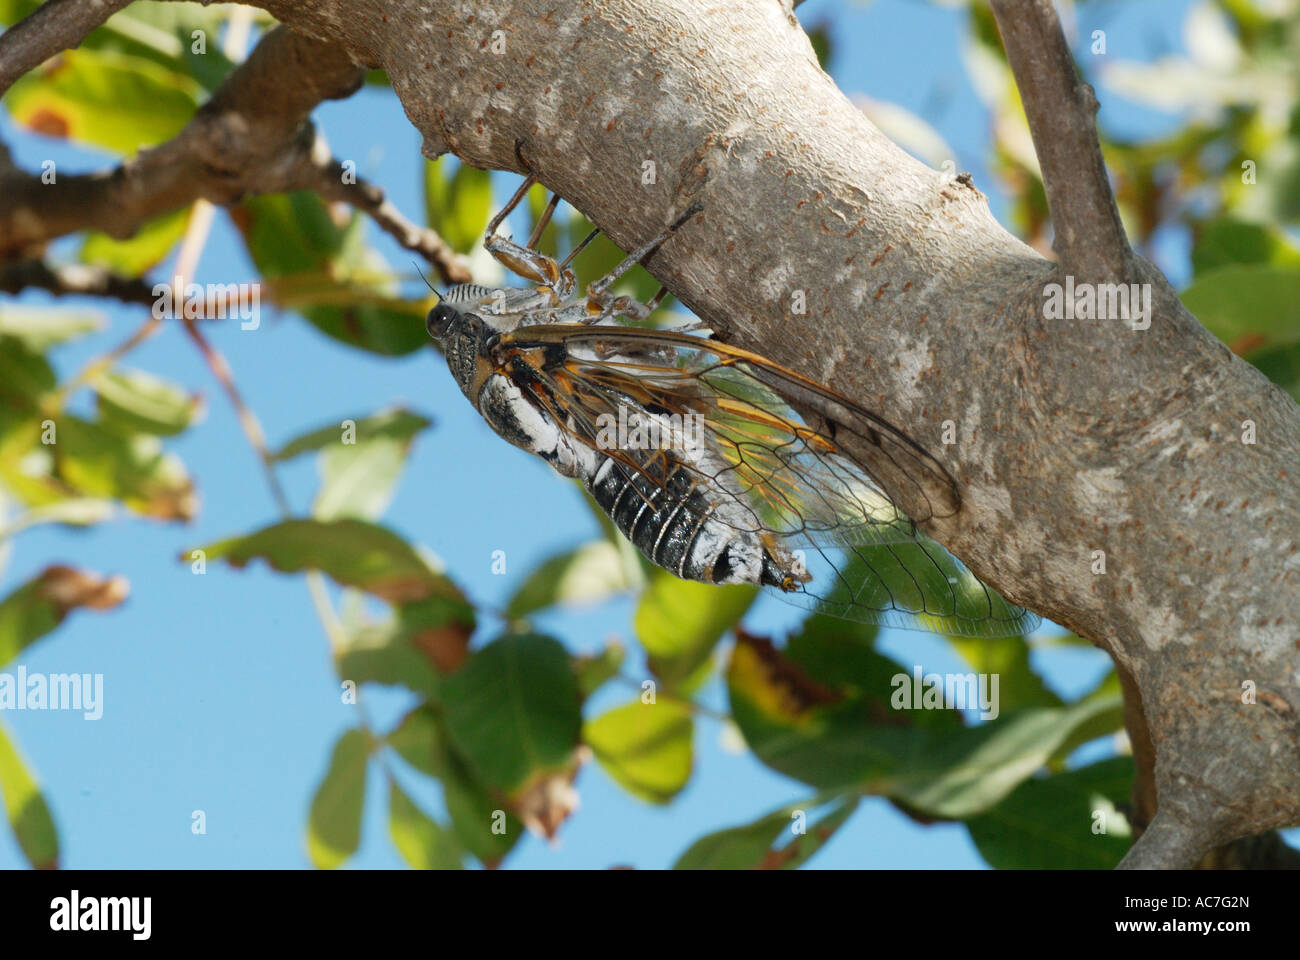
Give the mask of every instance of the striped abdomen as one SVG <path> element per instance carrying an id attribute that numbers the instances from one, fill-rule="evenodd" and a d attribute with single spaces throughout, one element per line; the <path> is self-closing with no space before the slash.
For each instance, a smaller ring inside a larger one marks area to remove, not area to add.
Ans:
<path id="1" fill-rule="evenodd" d="M 588 491 L 626 537 L 651 561 L 685 579 L 714 583 L 779 583 L 779 572 L 756 534 L 728 524 L 719 515 L 719 504 L 711 503 L 691 473 L 671 451 L 645 452 L 632 450 L 625 453 L 643 468 L 639 470 L 605 456 L 586 480 Z"/>

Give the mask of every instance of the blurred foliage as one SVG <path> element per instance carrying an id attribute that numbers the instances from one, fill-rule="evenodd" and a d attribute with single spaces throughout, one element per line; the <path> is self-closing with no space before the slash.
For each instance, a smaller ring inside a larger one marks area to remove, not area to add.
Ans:
<path id="1" fill-rule="evenodd" d="M 1098 113 L 1103 150 L 1125 226 L 1135 249 L 1159 263 L 1158 241 L 1184 231 L 1190 238 L 1193 275 L 1183 301 L 1208 329 L 1296 398 L 1300 399 L 1300 154 L 1300 5 L 1293 0 L 1268 4 L 1245 0 L 1202 0 L 1191 7 L 1182 29 L 1186 53 L 1164 55 L 1144 64 L 1123 59 L 1114 49 L 1130 38 L 1097 36 L 1085 4 L 1076 9 L 1075 57 L 1083 76 L 1105 95 L 1117 95 L 1152 109 L 1177 113 L 1184 121 L 1168 134 L 1133 140 L 1108 134 L 1106 109 Z M 1041 252 L 1050 256 L 1050 223 L 1041 179 L 1023 112 L 987 1 L 969 3 L 970 35 L 964 54 L 975 87 L 991 114 L 995 171 L 1010 202 L 1013 229 Z"/>
<path id="2" fill-rule="evenodd" d="M 1111 867 L 1126 851 L 1131 761 L 1123 755 L 1077 764 L 1074 751 L 1123 730 L 1118 684 L 1112 672 L 1087 694 L 1068 702 L 1042 682 L 1028 639 L 950 639 L 950 650 L 975 672 L 999 678 L 998 714 L 977 721 L 978 710 L 905 708 L 927 686 L 920 669 L 876 650 L 876 628 L 812 614 L 786 638 L 759 637 L 737 627 L 755 598 L 753 589 L 685 583 L 647 564 L 584 495 L 602 533 L 521 574 L 504 612 L 480 608 L 430 554 L 383 518 L 413 443 L 432 425 L 429 417 L 399 407 L 309 429 L 270 453 L 268 468 L 311 453 L 318 460 L 319 490 L 309 511 L 184 552 L 179 559 L 197 571 L 207 563 L 250 564 L 309 579 L 346 702 L 358 703 L 368 685 L 406 689 L 410 708 L 391 730 L 373 730 L 363 716 L 335 744 L 306 815 L 305 852 L 318 868 L 340 867 L 359 849 L 369 769 L 383 769 L 390 839 L 404 860 L 417 869 L 502 864 L 525 830 L 552 837 L 576 808 L 575 774 L 589 760 L 638 801 L 669 805 L 692 782 L 696 736 L 739 735 L 758 762 L 808 788 L 807 797 L 758 819 L 695 839 L 683 833 L 678 868 L 794 868 L 806 862 L 848 822 L 864 797 L 879 797 L 918 822 L 961 821 L 993 867 Z M 1197 5 L 1187 23 L 1189 55 L 1134 65 L 1079 49 L 1080 69 L 1098 85 L 1152 105 L 1186 110 L 1181 126 L 1156 140 L 1104 140 L 1124 218 L 1136 245 L 1150 253 L 1162 231 L 1187 230 L 1194 274 L 1185 299 L 1209 329 L 1295 395 L 1300 384 L 1300 255 L 1295 236 L 1300 207 L 1300 19 L 1292 2 L 1285 16 L 1244 0 Z M 0 563 L 23 530 L 43 523 L 90 526 L 124 513 L 157 521 L 191 521 L 199 507 L 192 479 L 166 445 L 200 423 L 203 405 L 189 389 L 107 354 L 76 375 L 63 375 L 51 355 L 98 326 L 93 315 L 1 305 L 0 316 Z M 135 2 L 73 50 L 20 81 L 3 101 L 14 121 L 30 130 L 125 157 L 175 134 L 232 67 L 218 47 L 223 10 Z M 275 305 L 343 344 L 389 358 L 425 348 L 426 291 L 408 296 L 354 212 L 299 194 L 251 197 L 229 213 Z M 995 168 L 1020 236 L 1047 252 L 1050 223 L 1024 116 L 986 3 L 970 3 L 965 62 L 991 117 Z M 76 609 L 107 610 L 122 601 L 125 580 L 55 565 L 0 597 L 0 667 L 16 659 Z M 480 244 L 497 196 L 490 175 L 444 158 L 424 165 L 425 219 L 491 283 L 501 275 Z M 0 794 L 20 847 L 33 866 L 56 865 L 60 845 L 49 805 L 10 731 L 0 724 Z M 80 261 L 143 278 L 173 254 L 190 218 L 184 209 L 158 218 L 125 241 L 87 232 L 74 251 Z M 631 596 L 636 652 L 616 640 L 582 656 L 530 624 L 539 613 Z M 952 153 L 924 122 L 888 103 L 863 106 L 899 142 L 931 161 Z M 540 237 L 540 249 L 556 257 L 574 248 L 592 225 L 562 206 Z M 574 264 L 583 285 L 608 271 L 623 254 L 602 235 Z M 834 65 L 833 30 L 823 22 L 809 31 L 821 64 Z M 531 233 L 547 202 L 537 187 L 513 220 Z M 658 284 L 639 267 L 623 278 L 621 289 L 647 300 Z M 0 0 L 0 22 L 13 23 L 37 4 Z M 726 717 L 704 703 L 709 689 L 725 691 Z M 416 802 L 435 783 L 442 796 L 436 811 Z M 93 413 L 70 411 L 83 390 L 93 394 Z M 629 693 L 609 707 L 608 687 L 620 681 Z"/>

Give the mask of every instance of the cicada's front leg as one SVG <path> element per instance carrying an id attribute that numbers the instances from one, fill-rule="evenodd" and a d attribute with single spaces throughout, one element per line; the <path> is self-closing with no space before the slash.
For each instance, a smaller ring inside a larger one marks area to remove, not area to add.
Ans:
<path id="1" fill-rule="evenodd" d="M 536 175 L 529 174 L 521 186 L 507 203 L 492 219 L 485 230 L 484 247 L 496 259 L 514 273 L 539 285 L 539 290 L 547 295 L 551 306 L 558 306 L 572 297 L 577 282 L 572 270 L 567 269 L 567 260 L 562 265 L 536 248 L 542 233 L 549 222 L 560 199 L 558 194 L 553 194 L 526 245 L 521 245 L 508 238 L 497 235 L 497 230 L 507 217 L 518 205 L 537 181 Z"/>

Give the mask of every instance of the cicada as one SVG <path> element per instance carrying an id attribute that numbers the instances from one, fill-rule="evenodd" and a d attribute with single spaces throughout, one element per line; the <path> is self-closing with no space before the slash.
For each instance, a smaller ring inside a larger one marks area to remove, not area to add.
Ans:
<path id="1" fill-rule="evenodd" d="M 644 304 L 613 289 L 630 266 L 644 262 L 700 210 L 695 206 L 580 294 L 571 262 L 600 232 L 595 230 L 559 261 L 539 251 L 538 242 L 560 199 L 553 195 L 525 245 L 498 234 L 499 227 L 536 181 L 531 175 L 485 229 L 485 249 L 531 286 L 499 289 L 469 283 L 450 287 L 427 317 L 427 331 L 440 344 L 456 384 L 496 433 L 514 445 L 539 456 L 565 477 L 577 478 L 620 531 L 653 563 L 684 579 L 716 584 L 755 584 L 818 612 L 862 622 L 975 637 L 1017 636 L 1036 627 L 1037 616 L 1007 602 L 918 529 L 916 524 L 959 508 L 958 487 L 944 466 L 904 432 L 845 396 L 752 352 L 700 335 L 699 325 L 671 330 L 640 326 L 664 299 L 666 288 Z M 884 492 L 887 484 L 909 508 L 910 517 Z"/>

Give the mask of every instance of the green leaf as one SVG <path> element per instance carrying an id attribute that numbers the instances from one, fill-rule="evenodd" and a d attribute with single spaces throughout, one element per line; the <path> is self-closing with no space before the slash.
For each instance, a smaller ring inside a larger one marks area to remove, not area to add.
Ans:
<path id="1" fill-rule="evenodd" d="M 262 559 L 278 572 L 295 573 L 312 568 L 323 572 L 340 584 L 359 588 L 394 603 L 409 603 L 425 599 L 464 600 L 459 590 L 446 577 L 434 570 L 412 546 L 385 527 L 353 519 L 333 520 L 286 520 L 245 536 L 230 538 L 201 547 L 210 559 L 224 559 L 240 569 L 253 559 Z M 190 562 L 191 550 L 179 555 L 183 562 Z"/>
<path id="2" fill-rule="evenodd" d="M 331 424 L 296 437 L 273 454 L 272 458 L 277 461 L 286 461 L 304 453 L 351 445 L 359 445 L 378 440 L 396 440 L 408 443 L 421 431 L 433 424 L 429 418 L 404 408 L 398 407 L 368 416 L 347 418 L 336 425 Z"/>
<path id="3" fill-rule="evenodd" d="M 1208 328 L 1236 352 L 1245 356 L 1262 349 L 1300 344 L 1300 268 L 1251 264 L 1221 267 L 1199 277 L 1182 295 L 1183 304 Z"/>
<path id="4" fill-rule="evenodd" d="M 387 736 L 386 741 L 413 768 L 442 782 L 444 800 L 456 838 L 463 848 L 488 865 L 496 865 L 508 854 L 522 833 L 520 821 L 506 816 L 502 801 L 495 798 L 472 774 L 465 763 L 452 749 L 434 711 L 426 706 L 410 711 L 396 729 Z M 505 832 L 494 830 L 504 820 Z"/>
<path id="5" fill-rule="evenodd" d="M 682 685 L 708 660 L 715 645 L 725 632 L 737 623 L 756 598 L 757 588 L 746 585 L 717 586 L 679 579 L 664 571 L 655 571 L 642 595 L 634 616 L 634 625 L 637 635 L 648 654 L 651 670 L 670 688 Z"/>
<path id="6" fill-rule="evenodd" d="M 0 398 L 16 410 L 34 411 L 41 397 L 53 389 L 57 382 L 53 369 L 41 353 L 28 347 L 22 340 L 16 337 L 0 335 Z"/>
<path id="7" fill-rule="evenodd" d="M 675 863 L 673 868 L 680 870 L 722 870 L 753 869 L 760 865 L 785 830 L 789 829 L 796 806 L 791 805 L 767 815 L 750 824 L 729 828 L 701 837 L 690 846 Z"/>
<path id="8" fill-rule="evenodd" d="M 887 778 L 872 785 L 875 792 L 882 792 L 914 809 L 940 817 L 964 820 L 995 805 L 1048 761 L 1075 728 L 1097 715 L 1116 708 L 1114 698 L 1086 701 L 1066 709 L 1025 709 L 949 735 L 931 734 L 928 742 Z"/>
<path id="9" fill-rule="evenodd" d="M 158 436 L 131 432 L 109 420 L 93 422 L 66 415 L 57 420 L 57 441 L 51 448 L 56 458 L 58 475 L 79 492 L 94 497 L 106 497 L 122 501 L 132 512 L 162 520 L 190 520 L 197 511 L 197 499 L 192 482 L 179 458 L 164 451 Z"/>
<path id="10" fill-rule="evenodd" d="M 689 705 L 661 697 L 649 705 L 636 700 L 607 712 L 583 726 L 583 740 L 590 746 L 601 765 L 614 780 L 635 796 L 652 803 L 667 803 L 685 786 L 691 774 L 693 723 Z"/>
<path id="11" fill-rule="evenodd" d="M 432 423 L 427 418 L 401 409 L 381 413 L 361 421 L 349 420 L 333 435 L 332 442 L 322 446 L 319 462 L 321 485 L 313 507 L 313 515 L 326 520 L 349 516 L 370 520 L 378 519 L 389 506 L 397 480 L 404 466 L 415 434 Z M 319 431 L 300 439 L 299 443 L 313 442 L 319 435 Z"/>
<path id="12" fill-rule="evenodd" d="M 9 303 L 0 306 L 0 343 L 6 338 L 12 338 L 32 353 L 41 354 L 52 346 L 79 338 L 102 328 L 104 324 L 102 315 L 94 311 L 78 311 L 61 309 L 29 308 Z"/>
<path id="13" fill-rule="evenodd" d="M 953 637 L 950 642 L 957 651 L 977 673 L 999 676 L 999 702 L 1001 710 L 1013 710 L 1021 707 L 1044 706 L 1054 707 L 1062 704 L 1061 698 L 1051 691 L 1030 664 L 1028 644 L 1022 636 L 991 639 L 981 639 Z"/>
<path id="14" fill-rule="evenodd" d="M 425 199 L 427 222 L 452 248 L 461 253 L 468 253 L 481 242 L 489 219 L 492 203 L 490 173 L 461 162 L 449 181 L 446 176 L 447 155 L 445 155 L 434 161 L 425 161 Z"/>
<path id="15" fill-rule="evenodd" d="M 391 625 L 371 625 L 361 629 L 347 632 L 347 645 L 335 652 L 337 673 L 340 679 L 360 684 L 370 682 L 391 685 L 400 685 L 429 696 L 435 696 L 438 689 L 438 675 L 429 660 L 409 641 L 407 633 Z"/>
<path id="16" fill-rule="evenodd" d="M 253 260 L 278 306 L 297 311 L 325 334 L 341 342 L 384 356 L 405 355 L 430 345 L 423 321 L 429 308 L 425 299 L 408 301 L 399 297 L 391 268 L 376 252 L 361 243 L 363 220 L 355 216 L 345 227 L 334 222 L 327 206 L 314 193 L 300 192 L 291 194 L 259 196 L 246 199 L 235 218 Z"/>
<path id="17" fill-rule="evenodd" d="M 611 641 L 596 655 L 578 657 L 575 664 L 580 693 L 584 700 L 588 698 L 607 681 L 618 674 L 626 657 L 626 652 L 622 645 L 616 641 Z"/>
<path id="18" fill-rule="evenodd" d="M 1131 828 L 1119 809 L 1129 805 L 1133 771 L 1133 758 L 1121 755 L 1057 775 L 1028 779 L 992 809 L 967 821 L 972 840 L 990 866 L 1001 869 L 1113 869 L 1131 846 Z"/>
<path id="19" fill-rule="evenodd" d="M 92 231 L 88 233 L 79 253 L 80 260 L 84 263 L 100 266 L 126 276 L 139 277 L 163 261 L 183 235 L 188 225 L 190 208 L 183 208 L 162 215 L 146 222 L 129 238 L 117 239 L 102 233 Z"/>
<path id="20" fill-rule="evenodd" d="M 102 578 L 95 574 L 60 565 L 52 565 L 13 591 L 0 602 L 0 666 L 8 663 L 25 649 L 57 627 L 72 610 L 82 608 L 105 610 L 118 606 L 126 598 L 129 588 L 126 578 L 119 576 Z M 0 683 L 0 706 L 3 705 L 3 683 Z"/>
<path id="21" fill-rule="evenodd" d="M 157 435 L 174 435 L 184 431 L 201 415 L 203 404 L 201 398 L 187 393 L 179 387 L 152 374 L 137 370 L 121 369 L 101 374 L 93 380 L 101 421 L 111 424 L 123 433 L 140 432 Z"/>
<path id="22" fill-rule="evenodd" d="M 335 653 L 338 676 L 360 683 L 369 682 L 400 685 L 433 698 L 440 690 L 439 670 L 451 673 L 463 660 L 475 625 L 472 611 L 463 600 L 435 597 L 426 600 L 395 606 L 393 619 L 383 623 L 346 624 L 347 644 Z"/>
<path id="23" fill-rule="evenodd" d="M 345 732 L 336 743 L 326 775 L 319 784 L 312 800 L 309 817 L 307 840 L 308 853 L 313 864 L 319 869 L 335 869 L 355 853 L 359 846 L 365 794 L 366 773 L 370 747 L 366 735 L 360 730 L 352 729 Z"/>
<path id="24" fill-rule="evenodd" d="M 398 753 L 404 761 L 420 772 L 433 777 L 441 776 L 443 769 L 438 718 L 432 709 L 427 706 L 420 706 L 408 712 L 396 728 L 387 735 L 385 739 L 388 745 Z"/>
<path id="25" fill-rule="evenodd" d="M 510 791 L 520 788 L 534 775 L 564 768 L 578 743 L 581 726 L 580 695 L 570 660 L 562 645 L 551 638 L 532 634 L 505 635 L 474 653 L 459 671 L 443 679 L 442 700 L 448 735 L 456 748 L 486 785 Z"/>
<path id="26" fill-rule="evenodd" d="M 1300 252 L 1276 226 L 1252 222 L 1224 216 L 1200 225 L 1192 256 L 1193 270 L 1198 277 L 1222 267 L 1244 264 L 1300 265 Z"/>
<path id="27" fill-rule="evenodd" d="M 507 606 L 506 615 L 511 618 L 522 618 L 536 611 L 558 605 L 572 607 L 601 602 L 617 594 L 629 591 L 639 586 L 639 570 L 633 567 L 631 572 L 636 576 L 635 580 L 629 577 L 629 571 L 618 549 L 606 540 L 591 542 L 548 558 L 536 567 L 511 598 Z"/>
<path id="28" fill-rule="evenodd" d="M 798 651 L 805 662 L 794 661 L 749 637 L 735 647 L 727 673 L 732 714 L 756 757 L 775 770 L 816 787 L 831 790 L 855 789 L 887 796 L 912 809 L 938 817 L 960 819 L 990 807 L 1050 760 L 1074 732 L 1117 708 L 1118 696 L 1103 696 L 1066 708 L 1012 710 L 977 726 L 961 727 L 951 709 L 908 709 L 913 679 L 911 672 L 899 670 L 893 677 L 885 677 L 889 665 L 872 661 L 861 649 L 853 660 L 831 661 L 823 643 L 818 651 Z M 823 682 L 835 678 L 827 664 L 839 671 L 839 683 Z"/>
<path id="29" fill-rule="evenodd" d="M 36 132 L 95 146 L 126 156 L 163 142 L 177 135 L 197 110 L 201 88 L 191 78 L 146 59 L 105 50 L 82 49 L 66 51 L 14 83 L 4 100 L 16 123 Z"/>
<path id="30" fill-rule="evenodd" d="M 859 798 L 855 796 L 841 798 L 822 819 L 802 832 L 794 832 L 797 825 L 806 823 L 808 812 L 826 803 L 822 798 L 813 798 L 805 804 L 794 804 L 767 815 L 748 825 L 726 829 L 700 838 L 674 863 L 674 869 L 794 869 L 808 861 L 833 835 L 857 808 Z M 793 838 L 781 848 L 776 847 L 777 842 L 789 829 Z"/>
<path id="31" fill-rule="evenodd" d="M 0 793 L 3 797 L 7 817 L 21 850 L 30 865 L 38 869 L 52 869 L 58 867 L 59 845 L 57 831 L 48 806 L 33 776 L 27 768 L 21 755 L 11 740 L 6 727 L 0 723 Z"/>
<path id="32" fill-rule="evenodd" d="M 389 811 L 389 829 L 395 847 L 410 866 L 417 870 L 462 869 L 461 854 L 454 836 L 421 810 L 402 790 L 396 781 L 390 776 L 389 781 L 390 806 Z"/>

